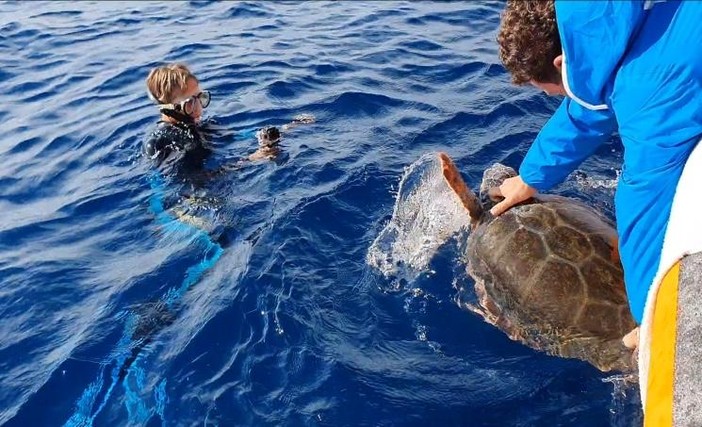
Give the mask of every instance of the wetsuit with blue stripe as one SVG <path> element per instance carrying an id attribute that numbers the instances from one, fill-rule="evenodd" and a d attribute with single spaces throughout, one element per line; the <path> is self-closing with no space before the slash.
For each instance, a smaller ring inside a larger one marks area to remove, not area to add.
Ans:
<path id="1" fill-rule="evenodd" d="M 173 322 L 176 308 L 185 294 L 217 261 L 223 253 L 223 233 L 217 239 L 210 230 L 205 230 L 175 215 L 172 208 L 183 202 L 183 192 L 201 188 L 211 175 L 204 167 L 211 151 L 204 141 L 201 128 L 189 124 L 160 122 L 144 144 L 144 154 L 153 161 L 156 168 L 151 175 L 149 181 L 151 187 L 150 210 L 158 224 L 168 230 L 188 233 L 201 251 L 199 262 L 188 267 L 183 281 L 173 285 L 160 299 L 143 304 L 139 309 L 126 312 L 124 330 L 112 357 L 102 364 L 97 379 L 86 388 L 76 404 L 75 411 L 64 425 L 68 427 L 91 426 L 104 408 L 117 385 L 121 383 L 125 390 L 124 403 L 128 412 L 129 424 L 144 425 L 155 415 L 165 422 L 164 407 L 166 398 L 166 379 L 162 379 L 154 391 L 156 407 L 152 408 L 144 401 L 140 390 L 134 390 L 127 379 L 131 374 L 137 385 L 145 374 L 140 362 L 143 348 L 150 343 L 158 332 Z M 211 202 L 204 210 L 212 210 Z"/>

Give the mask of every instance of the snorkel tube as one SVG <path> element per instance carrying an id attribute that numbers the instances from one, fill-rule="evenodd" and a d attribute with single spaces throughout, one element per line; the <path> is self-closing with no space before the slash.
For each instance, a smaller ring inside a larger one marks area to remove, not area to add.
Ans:
<path id="1" fill-rule="evenodd" d="M 196 126 L 195 122 L 191 116 L 183 113 L 174 109 L 168 108 L 164 106 L 159 105 L 159 109 L 161 113 L 177 121 L 191 126 Z"/>

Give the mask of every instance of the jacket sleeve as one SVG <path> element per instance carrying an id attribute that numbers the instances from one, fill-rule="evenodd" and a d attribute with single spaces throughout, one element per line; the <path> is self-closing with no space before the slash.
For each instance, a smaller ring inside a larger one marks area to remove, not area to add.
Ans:
<path id="1" fill-rule="evenodd" d="M 520 175 L 524 182 L 540 191 L 545 191 L 560 183 L 604 142 L 610 137 L 617 127 L 616 119 L 610 110 L 590 110 L 573 101 L 569 98 L 565 98 L 555 113 L 542 129 L 527 153 L 520 167 Z"/>
<path id="2" fill-rule="evenodd" d="M 624 56 L 645 20 L 647 15 L 646 4 L 643 0 L 606 0 L 586 1 L 556 0 L 555 9 L 563 53 L 562 75 L 564 88 L 570 98 L 589 109 L 606 109 L 612 80 L 621 64 Z"/>

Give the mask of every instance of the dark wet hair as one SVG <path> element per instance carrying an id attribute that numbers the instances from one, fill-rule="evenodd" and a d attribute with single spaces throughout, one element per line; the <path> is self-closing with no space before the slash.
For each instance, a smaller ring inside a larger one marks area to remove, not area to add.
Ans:
<path id="1" fill-rule="evenodd" d="M 280 139 L 280 132 L 278 128 L 274 126 L 269 126 L 263 128 L 259 130 L 258 140 L 261 145 L 270 146 L 277 145 Z"/>
<path id="2" fill-rule="evenodd" d="M 497 40 L 499 47 L 499 55 L 504 67 L 511 73 L 513 84 L 524 85 L 532 80 L 542 83 L 561 83 L 561 74 L 553 63 L 554 59 L 562 53 L 559 31 L 557 25 L 554 0 L 508 0 L 502 15 Z"/>

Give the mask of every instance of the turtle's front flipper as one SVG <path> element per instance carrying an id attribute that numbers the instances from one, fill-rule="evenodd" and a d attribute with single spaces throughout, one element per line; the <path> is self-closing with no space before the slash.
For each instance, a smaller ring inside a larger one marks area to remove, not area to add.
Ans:
<path id="1" fill-rule="evenodd" d="M 451 165 L 450 160 L 444 161 L 434 152 L 424 155 L 407 167 L 398 187 L 392 217 L 371 245 L 368 252 L 367 261 L 387 276 L 402 274 L 406 280 L 425 270 L 437 250 L 460 231 L 470 227 L 471 217 L 466 214 L 466 208 L 452 187 L 447 184 L 442 164 Z M 455 175 L 461 184 L 460 175 L 456 170 Z"/>
<path id="2" fill-rule="evenodd" d="M 481 205 L 475 194 L 468 188 L 461 176 L 459 171 L 449 156 L 445 153 L 441 152 L 439 156 L 442 168 L 443 175 L 448 185 L 459 198 L 462 204 L 468 212 L 471 218 L 472 225 L 475 225 L 481 218 L 483 214 L 483 210 Z"/>

